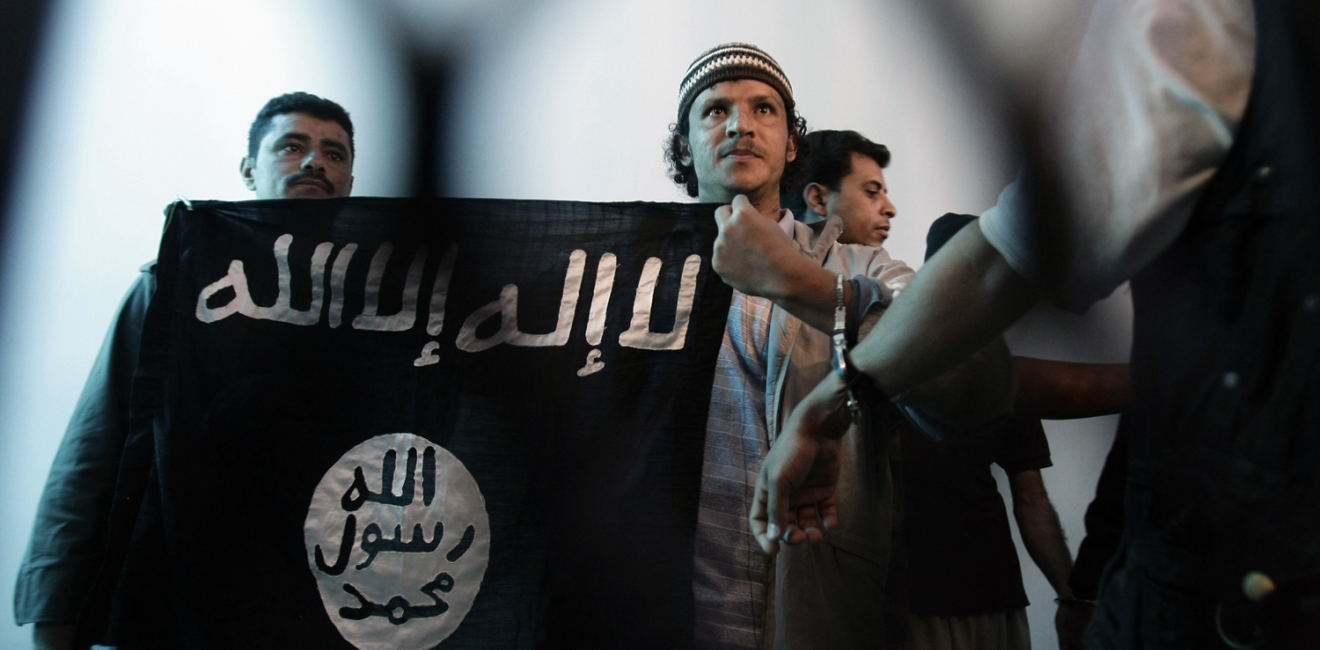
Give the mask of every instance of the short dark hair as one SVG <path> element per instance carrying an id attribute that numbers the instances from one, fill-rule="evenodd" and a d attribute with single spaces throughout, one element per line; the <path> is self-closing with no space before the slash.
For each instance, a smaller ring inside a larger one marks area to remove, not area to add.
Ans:
<path id="1" fill-rule="evenodd" d="M 955 235 L 969 224 L 977 220 L 977 216 L 953 213 L 948 213 L 935 220 L 930 227 L 926 238 L 927 246 L 924 258 L 926 262 Z"/>
<path id="2" fill-rule="evenodd" d="M 665 157 L 669 167 L 669 177 L 692 197 L 698 197 L 698 182 L 694 165 L 682 163 L 682 146 L 689 133 L 690 125 L 689 115 L 685 114 L 679 117 L 679 121 L 669 126 L 670 134 L 666 140 Z M 789 137 L 795 143 L 797 150 L 795 160 L 786 163 L 780 182 L 779 193 L 784 194 L 786 189 L 796 184 L 797 180 L 805 168 L 803 162 L 810 152 L 810 146 L 806 138 L 807 132 L 807 122 L 797 113 L 794 102 L 786 101 L 785 109 L 789 117 L 788 124 Z"/>
<path id="3" fill-rule="evenodd" d="M 857 132 L 850 130 L 819 130 L 806 134 L 805 139 L 809 146 L 808 155 L 802 158 L 805 171 L 781 200 L 787 208 L 803 216 L 808 209 L 802 194 L 809 183 L 818 183 L 834 191 L 839 191 L 841 180 L 852 172 L 852 153 L 871 157 L 883 169 L 890 163 L 890 153 L 886 146 L 871 141 Z"/>
<path id="4" fill-rule="evenodd" d="M 349 139 L 348 144 L 350 155 L 355 155 L 354 140 L 354 131 L 350 117 L 346 110 L 336 102 L 305 92 L 292 92 L 272 98 L 260 110 L 250 128 L 248 137 L 249 157 L 255 158 L 262 139 L 270 127 L 273 119 L 277 116 L 292 113 L 304 113 L 318 119 L 337 122 L 345 131 Z"/>

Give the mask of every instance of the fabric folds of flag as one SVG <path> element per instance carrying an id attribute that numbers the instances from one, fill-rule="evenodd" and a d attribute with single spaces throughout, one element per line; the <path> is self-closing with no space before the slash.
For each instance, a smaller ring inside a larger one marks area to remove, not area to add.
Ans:
<path id="1" fill-rule="evenodd" d="M 692 552 L 712 378 L 732 293 L 709 266 L 715 230 L 711 205 L 477 200 L 333 199 L 175 205 L 164 234 L 134 390 L 134 429 L 125 451 L 112 526 L 112 554 L 89 609 L 104 625 L 103 639 L 129 647 L 505 648 L 558 647 L 685 647 L 692 643 Z"/>

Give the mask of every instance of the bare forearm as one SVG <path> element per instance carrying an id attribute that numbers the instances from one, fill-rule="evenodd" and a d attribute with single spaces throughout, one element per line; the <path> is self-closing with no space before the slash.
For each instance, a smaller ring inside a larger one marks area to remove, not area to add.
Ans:
<path id="1" fill-rule="evenodd" d="M 75 641 L 76 629 L 75 624 L 53 623 L 36 623 L 33 628 L 33 647 L 37 650 L 72 650 Z"/>
<path id="2" fill-rule="evenodd" d="M 1127 405 L 1131 397 L 1129 364 L 1094 364 L 1053 361 L 1023 357 L 1014 357 L 1020 384 L 1015 405 L 1017 412 L 1027 412 L 1044 419 L 1067 419 L 1091 417 L 1121 412 Z"/>
<path id="3" fill-rule="evenodd" d="M 978 227 L 963 229 L 920 271 L 883 316 L 881 324 L 856 347 L 851 356 L 859 368 L 873 378 L 880 389 L 891 395 L 899 394 L 921 382 L 944 372 L 986 345 L 1036 303 L 1038 294 L 983 237 Z"/>
<path id="4" fill-rule="evenodd" d="M 791 314 L 817 330 L 828 333 L 833 332 L 835 324 L 835 311 L 838 301 L 836 290 L 838 277 L 807 258 L 799 256 L 800 260 L 783 266 L 783 277 L 776 292 L 768 297 Z M 852 284 L 845 279 L 843 286 L 843 297 L 845 308 L 850 304 L 853 297 Z"/>
<path id="5" fill-rule="evenodd" d="M 1048 500 L 1042 503 L 1032 503 L 1019 506 L 1015 504 L 1014 513 L 1018 523 L 1024 545 L 1033 561 L 1040 569 L 1060 597 L 1073 595 L 1067 581 L 1072 567 L 1072 559 L 1056 513 Z"/>

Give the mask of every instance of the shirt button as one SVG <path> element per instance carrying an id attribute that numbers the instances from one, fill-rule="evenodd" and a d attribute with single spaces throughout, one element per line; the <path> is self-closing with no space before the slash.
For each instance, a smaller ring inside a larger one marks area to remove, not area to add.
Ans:
<path id="1" fill-rule="evenodd" d="M 1273 169 L 1268 165 L 1262 165 L 1255 170 L 1255 175 L 1258 180 L 1264 180 L 1269 178 L 1273 173 Z"/>
<path id="2" fill-rule="evenodd" d="M 1320 297 L 1316 294 L 1312 294 L 1305 297 L 1302 302 L 1302 306 L 1303 310 L 1309 313 L 1316 313 L 1320 308 Z"/>
<path id="3" fill-rule="evenodd" d="M 1225 389 L 1230 390 L 1236 389 L 1240 383 L 1240 376 L 1235 372 L 1229 371 L 1224 374 L 1222 378 L 1222 384 Z"/>

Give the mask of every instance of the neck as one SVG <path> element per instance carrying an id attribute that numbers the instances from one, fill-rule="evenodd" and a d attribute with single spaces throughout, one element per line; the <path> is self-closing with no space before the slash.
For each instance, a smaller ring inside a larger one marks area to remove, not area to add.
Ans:
<path id="1" fill-rule="evenodd" d="M 735 196 L 743 194 L 761 214 L 776 221 L 780 221 L 782 217 L 780 198 L 778 191 L 778 182 L 770 186 L 744 192 L 731 188 L 704 188 L 699 186 L 698 200 L 705 203 L 713 203 L 730 204 Z"/>

